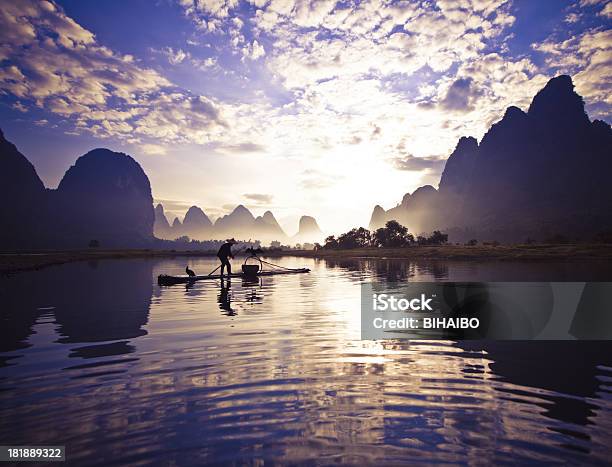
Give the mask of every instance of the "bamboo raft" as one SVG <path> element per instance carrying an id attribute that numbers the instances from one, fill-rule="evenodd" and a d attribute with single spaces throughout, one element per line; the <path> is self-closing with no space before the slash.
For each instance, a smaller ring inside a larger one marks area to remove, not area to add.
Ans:
<path id="1" fill-rule="evenodd" d="M 158 284 L 161 286 L 185 283 L 189 283 L 202 280 L 218 280 L 222 278 L 221 274 L 207 275 L 198 275 L 194 276 L 182 275 L 170 275 L 162 274 L 158 276 Z M 229 277 L 234 278 L 255 279 L 262 276 L 267 276 L 288 274 L 307 273 L 311 270 L 307 268 L 296 268 L 298 269 L 274 270 L 262 270 L 254 274 L 246 274 L 243 272 L 232 273 Z M 222 277 L 227 278 L 227 274 Z"/>

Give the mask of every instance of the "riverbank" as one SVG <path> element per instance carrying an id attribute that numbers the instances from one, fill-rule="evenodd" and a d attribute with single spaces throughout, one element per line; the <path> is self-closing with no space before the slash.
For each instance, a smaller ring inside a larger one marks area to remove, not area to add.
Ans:
<path id="1" fill-rule="evenodd" d="M 298 250 L 266 252 L 263 257 L 293 256 L 328 259 L 357 258 L 423 260 L 500 261 L 573 261 L 612 260 L 612 245 L 596 244 L 584 244 L 550 245 L 539 244 L 533 245 L 465 246 L 448 245 L 438 246 L 417 246 L 405 248 L 366 248 L 346 250 Z M 12 253 L 0 253 L 0 275 L 7 275 L 77 261 L 92 261 L 104 259 L 122 259 L 214 256 L 216 252 L 208 251 L 140 250 L 93 250 L 44 251 Z"/>
<path id="2" fill-rule="evenodd" d="M 4 253 L 0 253 L 0 276 L 4 276 L 20 272 L 40 269 L 45 267 L 80 261 L 92 261 L 106 259 L 162 258 L 187 256 L 189 257 L 200 256 L 213 256 L 216 252 L 208 251 L 183 251 L 138 249 L 130 250 L 95 250 L 90 250 L 39 251 L 35 252 Z"/>
<path id="3" fill-rule="evenodd" d="M 298 256 L 324 258 L 368 258 L 422 260 L 463 260 L 470 261 L 503 260 L 535 261 L 548 260 L 578 260 L 583 261 L 612 259 L 612 245 L 600 244 L 566 244 L 562 245 L 531 244 L 527 245 L 470 246 L 456 245 L 428 246 L 417 246 L 402 248 L 366 248 L 342 250 L 297 251 L 291 254 Z"/>

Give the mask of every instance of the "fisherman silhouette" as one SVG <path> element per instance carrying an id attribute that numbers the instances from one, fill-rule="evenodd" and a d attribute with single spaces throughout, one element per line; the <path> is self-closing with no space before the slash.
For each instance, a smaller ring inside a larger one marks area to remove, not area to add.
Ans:
<path id="1" fill-rule="evenodd" d="M 186 266 L 185 271 L 189 277 L 195 277 L 196 275 L 194 271 L 188 268 L 190 267 Z"/>
<path id="2" fill-rule="evenodd" d="M 236 241 L 233 237 L 225 242 L 220 248 L 217 255 L 221 262 L 221 277 L 223 277 L 225 267 L 227 267 L 227 272 L 228 279 L 231 275 L 231 265 L 228 258 L 234 258 L 230 247 L 236 243 Z"/>

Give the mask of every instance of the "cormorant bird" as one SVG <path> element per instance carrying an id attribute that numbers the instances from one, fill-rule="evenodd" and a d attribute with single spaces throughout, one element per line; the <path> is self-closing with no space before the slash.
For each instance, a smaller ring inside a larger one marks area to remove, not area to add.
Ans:
<path id="1" fill-rule="evenodd" d="M 190 267 L 186 266 L 185 270 L 188 276 L 193 277 L 197 276 L 196 275 L 194 271 L 188 268 Z"/>
<path id="2" fill-rule="evenodd" d="M 256 248 L 250 247 L 248 248 L 244 251 L 252 256 L 257 256 L 257 254 L 259 254 L 263 253 L 263 250 L 260 248 Z"/>

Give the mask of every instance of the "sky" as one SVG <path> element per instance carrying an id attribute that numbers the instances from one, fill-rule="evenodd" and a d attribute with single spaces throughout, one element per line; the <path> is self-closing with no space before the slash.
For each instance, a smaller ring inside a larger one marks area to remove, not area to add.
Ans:
<path id="1" fill-rule="evenodd" d="M 388 209 L 400 202 L 403 195 L 426 183 L 437 187 L 444 163 L 461 136 L 473 136 L 480 140 L 490 125 L 501 118 L 510 104 L 526 110 L 533 95 L 551 78 L 564 72 L 572 76 L 578 93 L 584 97 L 590 117 L 611 121 L 612 85 L 612 2 L 603 0 L 417 0 L 413 1 L 255 0 L 139 0 L 102 2 L 26 0 L 0 3 L 0 129 L 35 166 L 45 185 L 53 189 L 75 159 L 97 146 L 132 154 L 149 176 L 155 201 L 164 204 L 170 221 L 197 204 L 213 219 L 244 203 L 257 216 L 270 209 L 288 234 L 296 233 L 300 215 L 313 215 L 326 233 L 338 233 L 368 223 L 374 204 Z"/>

